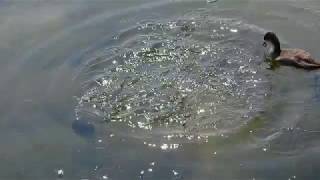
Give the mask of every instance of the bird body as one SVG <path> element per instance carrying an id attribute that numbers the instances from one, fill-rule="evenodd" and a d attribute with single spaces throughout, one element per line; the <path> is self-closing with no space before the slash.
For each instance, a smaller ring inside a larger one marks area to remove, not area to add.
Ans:
<path id="1" fill-rule="evenodd" d="M 272 59 L 283 65 L 294 66 L 298 68 L 311 69 L 316 69 L 320 68 L 320 62 L 318 62 L 312 58 L 311 54 L 304 50 L 300 49 L 281 49 L 280 44 L 280 42 L 277 36 L 272 32 L 267 32 L 264 37 L 264 41 L 263 45 L 266 49 L 266 55 Z"/>

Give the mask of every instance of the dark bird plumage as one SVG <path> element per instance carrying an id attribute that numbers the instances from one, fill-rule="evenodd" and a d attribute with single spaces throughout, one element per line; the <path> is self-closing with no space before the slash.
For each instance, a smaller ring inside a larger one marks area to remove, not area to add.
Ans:
<path id="1" fill-rule="evenodd" d="M 312 58 L 311 54 L 304 50 L 300 49 L 281 49 L 280 41 L 279 40 L 276 34 L 272 32 L 267 32 L 264 37 L 264 41 L 263 46 L 266 47 L 266 53 L 268 57 L 283 65 L 288 65 L 306 69 L 316 69 L 320 68 L 320 63 L 316 61 Z"/>

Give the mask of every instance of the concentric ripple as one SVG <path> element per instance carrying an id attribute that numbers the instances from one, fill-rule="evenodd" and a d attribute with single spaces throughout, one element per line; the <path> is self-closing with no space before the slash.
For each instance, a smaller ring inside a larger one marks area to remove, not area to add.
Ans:
<path id="1" fill-rule="evenodd" d="M 89 115 L 105 121 L 117 131 L 124 131 L 134 133 L 140 132 L 165 135 L 180 133 L 185 133 L 201 135 L 214 135 L 233 131 L 246 123 L 255 115 L 263 109 L 264 99 L 268 92 L 266 78 L 260 65 L 262 59 L 257 46 L 260 42 L 251 41 L 254 37 L 261 36 L 263 32 L 258 27 L 244 23 L 238 20 L 204 16 L 187 16 L 179 19 L 160 22 L 142 22 L 133 27 L 122 32 L 115 36 L 112 41 L 114 45 L 93 52 L 87 60 L 83 70 L 78 77 L 83 83 L 83 93 L 76 108 L 76 114 L 78 118 Z"/>

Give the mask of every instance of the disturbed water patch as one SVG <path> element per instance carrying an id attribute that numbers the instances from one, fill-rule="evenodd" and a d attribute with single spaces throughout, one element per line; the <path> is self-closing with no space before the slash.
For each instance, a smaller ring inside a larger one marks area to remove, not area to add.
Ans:
<path id="1" fill-rule="evenodd" d="M 178 138 L 188 134 L 187 139 L 231 132 L 245 124 L 259 112 L 263 110 L 264 100 L 268 92 L 268 82 L 260 65 L 262 58 L 258 49 L 259 41 L 254 41 L 262 36 L 263 30 L 235 19 L 227 19 L 214 17 L 193 15 L 174 20 L 151 22 L 140 22 L 135 26 L 120 33 L 112 39 L 114 45 L 96 51 L 90 54 L 83 69 L 77 78 L 81 80 L 83 93 L 75 110 L 78 119 L 85 117 L 93 117 L 107 123 L 115 131 L 139 138 L 146 137 L 150 135 L 169 138 Z"/>

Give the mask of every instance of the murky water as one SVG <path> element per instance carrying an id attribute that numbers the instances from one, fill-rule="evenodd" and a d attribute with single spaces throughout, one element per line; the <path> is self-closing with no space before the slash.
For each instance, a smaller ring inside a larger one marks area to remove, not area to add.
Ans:
<path id="1" fill-rule="evenodd" d="M 134 0 L 127 1 L 47 1 L 4 1 L 0 9 L 0 45 L 1 61 L 0 72 L 1 151 L 0 176 L 4 179 L 59 179 L 58 173 L 64 172 L 62 179 L 264 179 L 319 179 L 319 124 L 320 80 L 318 71 L 309 72 L 289 67 L 282 67 L 273 71 L 267 69 L 268 65 L 263 61 L 262 38 L 265 32 L 271 30 L 277 32 L 284 47 L 300 47 L 308 50 L 316 57 L 320 57 L 318 49 L 319 36 L 320 2 L 310 0 L 302 2 L 290 0 L 276 1 L 244 0 L 235 2 L 230 0 L 212 1 L 153 1 Z"/>

